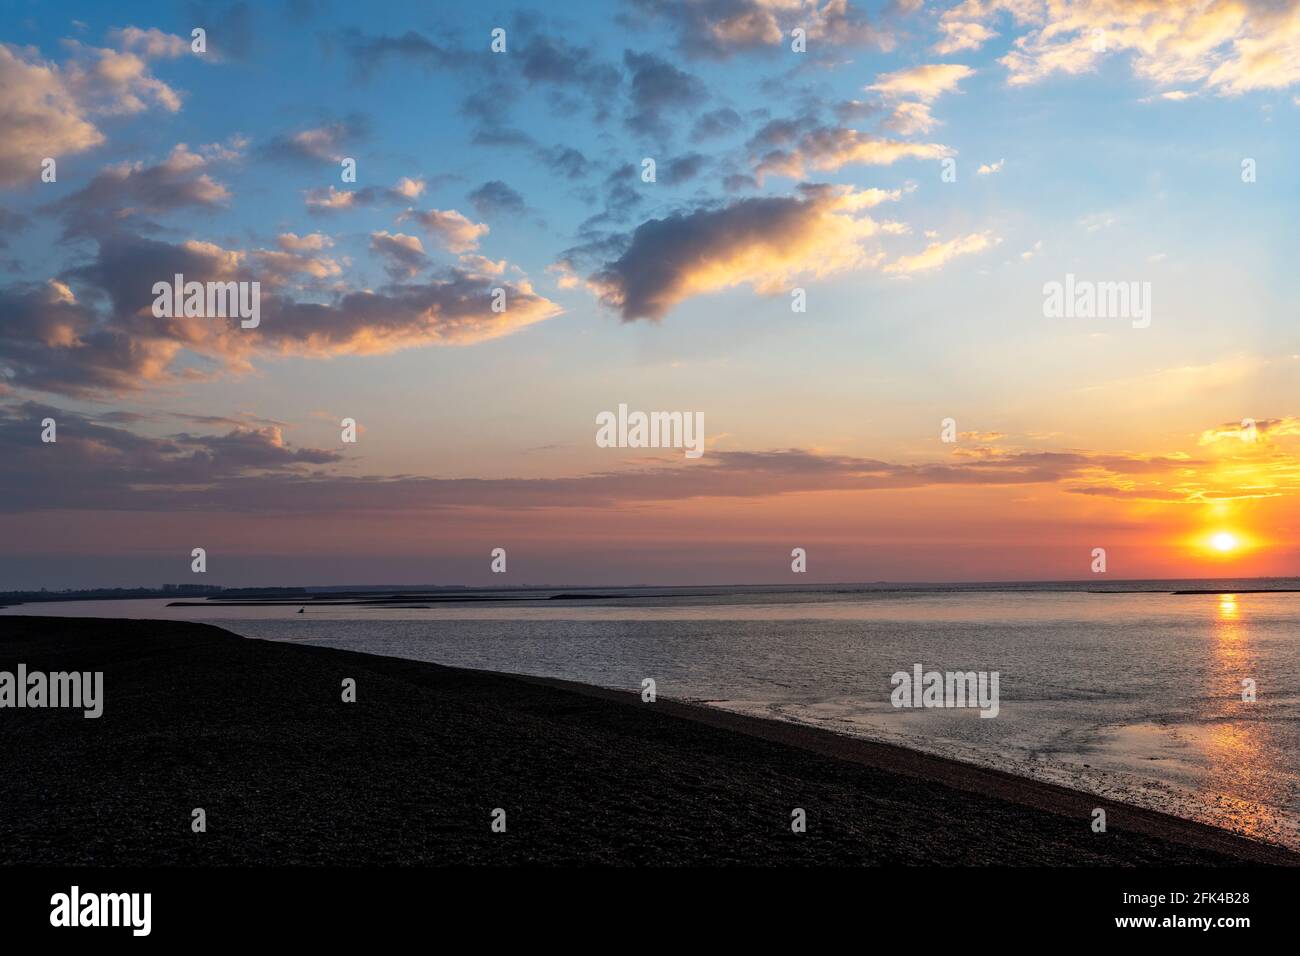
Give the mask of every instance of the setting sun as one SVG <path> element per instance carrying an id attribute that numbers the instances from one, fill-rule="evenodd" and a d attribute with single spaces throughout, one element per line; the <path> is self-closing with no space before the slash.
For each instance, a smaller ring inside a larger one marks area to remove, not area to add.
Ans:
<path id="1" fill-rule="evenodd" d="M 1220 532 L 1212 536 L 1211 544 L 1214 549 L 1220 552 L 1230 552 L 1234 550 L 1238 547 L 1238 541 L 1235 535 L 1227 532 Z"/>

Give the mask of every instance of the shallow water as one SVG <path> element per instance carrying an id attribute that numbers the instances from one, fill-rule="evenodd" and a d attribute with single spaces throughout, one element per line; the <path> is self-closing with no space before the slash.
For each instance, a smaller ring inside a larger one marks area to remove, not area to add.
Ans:
<path id="1" fill-rule="evenodd" d="M 309 643 L 454 665 L 563 678 L 638 691 L 644 678 L 654 678 L 658 694 L 883 740 L 1070 786 L 1300 848 L 1300 593 L 1094 593 L 1020 588 L 1009 590 L 832 591 L 682 594 L 601 602 L 538 601 L 407 609 L 363 607 L 223 607 L 167 608 L 162 600 L 21 605 L 0 613 L 209 620 L 244 636 Z M 925 670 L 999 672 L 1000 712 L 985 720 L 973 709 L 905 709 L 890 704 L 891 675 L 920 663 Z M 1257 701 L 1242 701 L 1242 680 L 1255 681 Z"/>

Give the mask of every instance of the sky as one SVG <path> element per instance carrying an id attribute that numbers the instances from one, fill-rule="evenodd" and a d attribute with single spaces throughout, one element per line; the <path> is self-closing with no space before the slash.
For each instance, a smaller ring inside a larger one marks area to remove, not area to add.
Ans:
<path id="1" fill-rule="evenodd" d="M 1296 324 L 1300 0 L 966 0 L 958 3 L 783 0 L 609 0 L 593 4 L 63 2 L 0 2 L 0 590 L 162 584 L 694 584 L 1268 576 L 1300 575 L 1300 338 Z M 703 416 L 704 454 L 598 442 L 597 418 L 620 407 Z M 156 315 L 154 284 L 185 281 L 258 283 L 260 319 Z M 1130 302 L 1052 312 L 1049 289 L 1131 290 Z M 505 574 L 490 569 L 495 548 L 508 554 Z M 191 552 L 202 547 L 207 571 L 192 573 Z"/>

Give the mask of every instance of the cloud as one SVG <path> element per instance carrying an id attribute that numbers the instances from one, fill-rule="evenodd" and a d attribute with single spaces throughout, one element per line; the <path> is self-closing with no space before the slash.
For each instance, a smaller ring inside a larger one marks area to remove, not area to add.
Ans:
<path id="1" fill-rule="evenodd" d="M 728 107 L 723 107 L 711 111 L 699 117 L 692 129 L 690 137 L 693 142 L 700 142 L 732 134 L 739 131 L 743 125 L 742 117 L 733 109 Z"/>
<path id="2" fill-rule="evenodd" d="M 999 8 L 1013 9 L 1017 22 L 1030 26 L 1001 60 L 1012 85 L 1032 84 L 1058 72 L 1073 75 L 1093 70 L 1107 55 L 1129 55 L 1135 74 L 1159 85 L 1199 84 L 1221 95 L 1238 95 L 1254 90 L 1289 88 L 1300 81 L 1300 4 L 1292 0 L 1182 0 L 1176 3 L 1130 3 L 1123 0 L 1082 0 L 1069 4 L 1039 0 L 1003 0 L 985 6 L 988 16 Z"/>
<path id="3" fill-rule="evenodd" d="M 308 211 L 314 214 L 324 214 L 374 206 L 381 203 L 404 204 L 419 198 L 426 191 L 426 184 L 423 178 L 401 177 L 392 188 L 366 187 L 359 189 L 341 189 L 331 186 L 306 190 L 304 194 L 304 201 Z"/>
<path id="4" fill-rule="evenodd" d="M 98 173 L 86 186 L 48 207 L 63 215 L 67 235 L 85 235 L 104 230 L 119 228 L 123 220 L 143 214 L 158 214 L 184 208 L 212 208 L 223 204 L 231 198 L 228 190 L 207 172 L 211 162 L 200 153 L 194 153 L 185 143 L 179 143 L 162 162 L 150 167 L 139 161 L 111 166 Z"/>
<path id="5" fill-rule="evenodd" d="M 361 114 L 353 114 L 347 118 L 285 134 L 280 134 L 262 146 L 259 152 L 263 157 L 274 160 L 299 163 L 338 162 L 354 147 L 367 136 L 369 123 Z"/>
<path id="6" fill-rule="evenodd" d="M 894 45 L 892 35 L 873 26 L 864 10 L 849 0 L 630 0 L 643 19 L 653 17 L 666 23 L 676 36 L 678 48 L 688 56 L 719 59 L 758 50 L 776 50 L 790 38 L 790 30 L 803 28 L 809 40 L 809 50 L 814 52 L 821 46 L 831 48 L 869 45 L 888 50 Z"/>
<path id="7" fill-rule="evenodd" d="M 327 47 L 340 44 L 350 59 L 357 75 L 366 80 L 389 60 L 404 60 L 415 63 L 427 70 L 456 69 L 473 62 L 475 54 L 458 47 L 433 41 L 417 31 L 408 31 L 400 36 L 382 35 L 367 35 L 356 28 L 348 29 L 325 37 Z"/>
<path id="8" fill-rule="evenodd" d="M 9 239 L 27 228 L 32 224 L 30 218 L 24 214 L 0 207 L 0 249 L 7 248 Z"/>
<path id="9" fill-rule="evenodd" d="M 1168 504 L 1195 504 L 1230 497 L 1259 497 L 1217 477 L 1216 464 L 1180 455 L 1107 454 L 1083 451 L 1002 452 L 980 457 L 906 463 L 793 449 L 754 451 L 711 451 L 690 466 L 655 455 L 638 467 L 572 476 L 537 478 L 435 478 L 413 475 L 352 477 L 334 468 L 343 456 L 331 450 L 290 447 L 278 426 L 237 427 L 223 435 L 178 434 L 159 438 L 143 436 L 58 408 L 27 402 L 0 406 L 0 510 L 21 512 L 42 509 L 326 514 L 490 507 L 495 511 L 540 508 L 584 508 L 709 498 L 766 498 L 792 494 L 877 491 L 944 486 L 980 487 L 1054 485 L 1069 494 L 1145 499 Z M 1294 457 L 1276 458 L 1269 471 L 1276 491 L 1300 489 L 1300 470 Z M 44 416 L 58 420 L 60 456 L 52 458 L 34 437 Z"/>
<path id="10" fill-rule="evenodd" d="M 386 269 L 394 281 L 413 278 L 428 265 L 429 261 L 420 238 L 399 233 L 391 234 L 385 231 L 371 233 L 371 249 L 382 256 L 386 261 Z"/>
<path id="11" fill-rule="evenodd" d="M 698 78 L 677 68 L 666 61 L 652 54 L 638 54 L 628 50 L 624 56 L 624 63 L 630 73 L 630 106 L 624 122 L 627 128 L 638 134 L 662 140 L 667 138 L 671 128 L 680 122 L 679 113 L 684 110 L 692 110 L 709 98 L 708 90 Z M 674 114 L 671 123 L 664 116 L 669 110 Z"/>
<path id="12" fill-rule="evenodd" d="M 558 145 L 545 149 L 539 149 L 538 156 L 553 172 L 568 179 L 573 180 L 585 178 L 591 171 L 592 165 L 588 159 L 578 150 L 572 147 Z"/>
<path id="13" fill-rule="evenodd" d="M 630 219 L 634 211 L 645 203 L 644 194 L 639 187 L 639 169 L 630 163 L 625 163 L 611 171 L 604 181 L 604 207 L 602 212 L 590 218 L 580 225 L 579 232 L 585 236 L 589 235 L 599 226 L 614 223 L 623 223 Z"/>
<path id="14" fill-rule="evenodd" d="M 573 45 L 558 37 L 541 35 L 530 18 L 517 15 L 510 32 L 517 46 L 511 54 L 511 65 L 517 65 L 521 78 L 528 87 L 549 87 L 558 92 L 551 105 L 563 112 L 571 112 L 572 106 L 563 99 L 562 91 L 571 88 L 579 90 L 593 110 L 597 121 L 602 121 L 608 113 L 610 103 L 619 93 L 624 78 L 617 66 L 599 59 L 591 50 Z"/>
<path id="15" fill-rule="evenodd" d="M 843 124 L 854 123 L 867 118 L 880 112 L 882 108 L 880 103 L 853 99 L 838 102 L 833 106 L 833 110 L 838 120 Z"/>
<path id="16" fill-rule="evenodd" d="M 881 124 L 884 128 L 903 136 L 910 136 L 930 132 L 938 123 L 931 113 L 929 104 L 924 102 L 904 101 L 896 104 L 890 114 Z"/>
<path id="17" fill-rule="evenodd" d="M 150 385 L 249 371 L 254 360 L 280 356 L 321 357 L 382 353 L 433 345 L 466 345 L 507 335 L 560 313 L 559 307 L 535 292 L 526 278 L 510 281 L 466 267 L 452 268 L 424 282 L 392 285 L 379 292 L 338 288 L 324 301 L 297 301 L 288 290 L 336 273 L 333 261 L 302 247 L 304 238 L 283 239 L 278 249 L 233 250 L 193 239 L 177 244 L 121 233 L 99 237 L 96 257 L 62 279 L 0 287 L 0 378 L 15 387 L 83 397 L 138 391 Z M 244 330 L 235 319 L 153 317 L 153 283 L 170 280 L 178 272 L 189 281 L 257 281 L 262 284 L 260 326 Z M 493 312 L 493 288 L 505 289 L 506 311 Z"/>
<path id="18" fill-rule="evenodd" d="M 292 284 L 297 277 L 305 276 L 310 279 L 323 280 L 341 275 L 342 267 L 333 259 L 320 254 L 333 245 L 333 239 L 320 233 L 313 233 L 300 237 L 293 233 L 284 233 L 277 236 L 277 250 L 256 249 L 251 251 L 248 255 L 253 267 L 266 277 L 264 284 L 270 288 Z"/>
<path id="19" fill-rule="evenodd" d="M 995 245 L 1000 241 L 987 231 L 954 238 L 950 240 L 932 242 L 920 253 L 910 256 L 904 256 L 886 265 L 883 271 L 893 274 L 911 274 L 937 268 L 957 257 L 978 253 Z"/>
<path id="20" fill-rule="evenodd" d="M 800 135 L 793 146 L 771 150 L 756 158 L 755 174 L 761 179 L 769 174 L 801 179 L 809 169 L 821 172 L 832 172 L 846 165 L 888 165 L 904 159 L 939 159 L 953 154 L 953 150 L 941 144 L 908 142 L 864 133 L 850 128 L 821 126 Z"/>
<path id="21" fill-rule="evenodd" d="M 155 28 L 142 29 L 133 26 L 111 30 L 108 35 L 108 39 L 124 51 L 131 51 L 150 59 L 167 59 L 176 58 L 191 53 L 191 39 L 169 34 Z"/>
<path id="22" fill-rule="evenodd" d="M 151 438 L 105 422 L 106 416 L 89 417 L 69 410 L 32 402 L 18 404 L 0 405 L 0 488 L 20 494 L 2 507 L 13 513 L 48 508 L 132 510 L 151 506 L 150 500 L 177 499 L 199 494 L 205 486 L 245 480 L 255 484 L 274 475 L 301 475 L 344 460 L 338 451 L 294 447 L 285 440 L 281 427 L 238 424 L 223 435 L 178 434 Z M 58 422 L 58 460 L 42 454 L 45 447 L 31 436 L 39 434 L 41 420 L 48 417 Z M 39 476 L 45 487 L 20 489 L 22 484 Z"/>
<path id="23" fill-rule="evenodd" d="M 333 245 L 333 240 L 328 236 L 318 232 L 308 234 L 300 237 L 293 232 L 280 234 L 277 238 L 277 245 L 286 252 L 303 253 L 318 252 Z"/>
<path id="24" fill-rule="evenodd" d="M 218 60 L 248 61 L 252 54 L 256 33 L 252 6 L 246 2 L 223 3 L 219 0 L 193 0 L 188 5 L 188 20 L 206 29 L 208 51 L 205 56 Z"/>
<path id="25" fill-rule="evenodd" d="M 398 217 L 398 221 L 414 221 L 426 229 L 443 245 L 451 252 L 462 253 L 476 249 L 481 238 L 488 233 L 489 227 L 482 223 L 474 223 L 456 210 L 430 210 L 424 211 L 409 209 Z"/>
<path id="26" fill-rule="evenodd" d="M 707 157 L 699 153 L 693 152 L 671 159 L 663 168 L 657 179 L 667 185 L 680 185 L 698 176 L 708 165 L 709 161 Z"/>
<path id="27" fill-rule="evenodd" d="M 482 184 L 469 194 L 468 198 L 479 216 L 486 218 L 500 215 L 507 216 L 519 216 L 525 214 L 527 210 L 526 203 L 521 195 L 501 180 L 492 180 Z"/>
<path id="28" fill-rule="evenodd" d="M 992 175 L 1000 172 L 1003 168 L 1005 163 L 1005 159 L 1001 159 L 991 164 L 981 164 L 977 170 L 977 174 L 982 175 Z"/>
<path id="29" fill-rule="evenodd" d="M 60 158 L 81 153 L 103 144 L 106 138 L 96 124 L 98 117 L 138 113 L 154 106 L 173 113 L 180 108 L 180 94 L 151 74 L 145 59 L 134 53 L 88 47 L 74 41 L 66 41 L 70 56 L 63 66 L 43 59 L 35 50 L 0 43 L 0 187 L 36 180 L 41 172 L 41 162 L 45 157 Z"/>
<path id="30" fill-rule="evenodd" d="M 865 249 L 863 242 L 877 233 L 879 227 L 864 211 L 880 202 L 897 198 L 898 194 L 825 186 L 804 188 L 799 196 L 740 199 L 720 207 L 706 207 L 644 222 L 621 241 L 622 254 L 600 264 L 587 281 L 605 305 L 618 311 L 625 321 L 662 318 L 678 303 L 690 297 L 748 284 L 761 294 L 787 293 L 797 277 L 819 278 L 873 263 L 878 257 Z"/>
<path id="31" fill-rule="evenodd" d="M 105 115 L 131 115 L 146 111 L 151 105 L 176 113 L 181 107 L 181 97 L 178 92 L 151 74 L 144 58 L 133 53 L 85 46 L 76 41 L 66 40 L 64 45 L 72 52 L 72 58 L 65 68 L 64 74 L 68 84 L 78 99 L 94 110 Z"/>
<path id="32" fill-rule="evenodd" d="M 874 83 L 865 88 L 890 98 L 914 97 L 928 102 L 945 93 L 956 90 L 961 81 L 974 72 L 970 67 L 958 64 L 933 64 L 918 66 L 880 75 Z"/>
<path id="33" fill-rule="evenodd" d="M 1300 436 L 1300 418 L 1290 416 L 1282 418 L 1265 419 L 1254 422 L 1254 440 L 1259 441 L 1281 437 Z M 1245 422 L 1228 422 L 1203 431 L 1198 440 L 1199 445 L 1205 446 L 1229 439 L 1237 442 L 1250 441 L 1250 436 Z"/>
<path id="34" fill-rule="evenodd" d="M 933 52 L 941 56 L 968 50 L 977 50 L 987 41 L 997 36 L 996 32 L 977 22 L 963 22 L 946 18 L 949 14 L 945 14 L 945 19 L 940 22 L 940 29 L 944 35 L 942 39 L 935 43 L 932 48 Z"/>

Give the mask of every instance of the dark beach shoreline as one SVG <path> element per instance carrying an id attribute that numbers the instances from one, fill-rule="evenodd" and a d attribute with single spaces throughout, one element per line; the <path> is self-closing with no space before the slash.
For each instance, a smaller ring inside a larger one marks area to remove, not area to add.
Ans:
<path id="1" fill-rule="evenodd" d="M 1161 865 L 1300 864 L 1300 855 L 1210 827 L 1069 790 L 884 744 L 668 700 L 644 704 L 636 694 L 289 643 L 250 640 L 195 622 L 0 617 L 0 670 L 104 671 L 104 714 L 87 720 L 79 710 L 0 709 L 0 863 L 8 865 L 416 865 L 463 864 L 816 865 Z M 807 811 L 807 833 L 791 833 L 791 809 Z M 1094 807 L 1107 810 L 1107 833 L 1090 831 Z M 357 680 L 357 703 L 341 702 L 341 681 Z M 206 810 L 207 833 L 191 832 L 191 810 Z M 491 832 L 491 813 L 506 809 L 506 833 Z"/>

